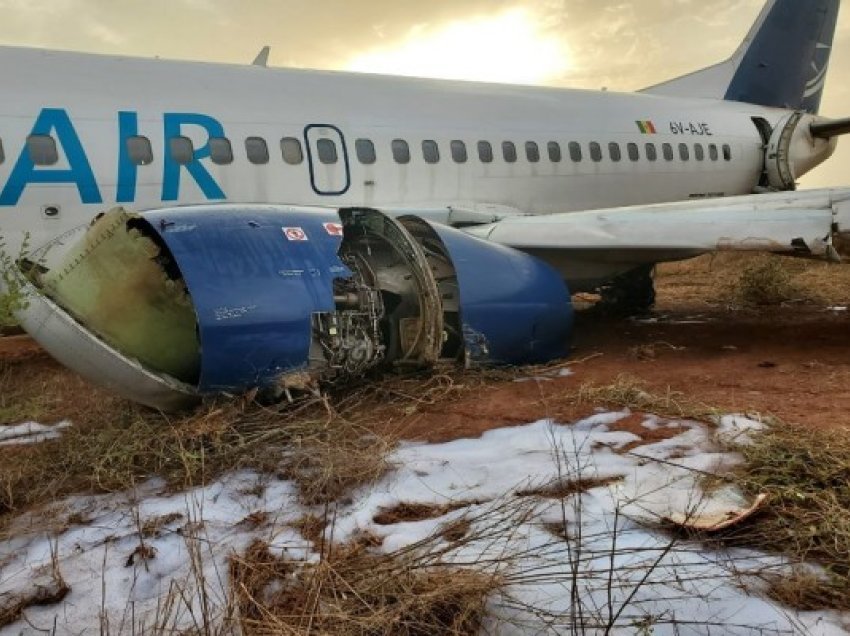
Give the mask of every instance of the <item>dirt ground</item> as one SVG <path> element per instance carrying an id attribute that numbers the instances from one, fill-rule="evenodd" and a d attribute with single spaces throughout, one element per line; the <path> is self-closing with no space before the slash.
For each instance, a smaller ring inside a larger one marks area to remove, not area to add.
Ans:
<path id="1" fill-rule="evenodd" d="M 695 313 L 671 310 L 660 315 L 655 322 L 638 322 L 579 316 L 575 333 L 574 364 L 567 366 L 574 374 L 566 377 L 537 374 L 492 384 L 476 394 L 449 403 L 422 406 L 406 428 L 405 435 L 434 441 L 478 434 L 499 424 L 521 424 L 548 416 L 565 421 L 588 414 L 594 405 L 576 403 L 572 398 L 583 384 L 610 385 L 623 376 L 634 378 L 653 394 L 670 394 L 678 402 L 694 402 L 726 412 L 758 413 L 814 427 L 846 426 L 850 401 L 850 314 L 796 307 L 749 315 L 720 311 Z"/>
<path id="2" fill-rule="evenodd" d="M 850 409 L 850 310 L 840 309 L 850 305 L 850 267 L 808 266 L 795 273 L 809 286 L 829 293 L 805 294 L 808 300 L 763 308 L 739 309 L 722 300 L 723 287 L 741 264 L 733 259 L 720 265 L 706 258 L 688 264 L 661 268 L 657 278 L 658 301 L 655 311 L 645 319 L 606 318 L 588 311 L 578 312 L 571 358 L 546 369 L 526 369 L 483 384 L 474 392 L 461 392 L 454 399 L 422 404 L 402 424 L 401 436 L 435 441 L 475 435 L 500 425 L 526 423 L 546 416 L 564 420 L 587 414 L 594 406 L 573 399 L 582 384 L 608 385 L 625 376 L 636 379 L 652 393 L 674 395 L 678 399 L 729 412 L 755 412 L 814 427 L 844 426 Z M 14 362 L 14 367 L 49 372 L 57 366 L 27 337 L 0 337 L 0 362 Z M 573 375 L 560 376 L 559 368 L 569 369 Z"/>

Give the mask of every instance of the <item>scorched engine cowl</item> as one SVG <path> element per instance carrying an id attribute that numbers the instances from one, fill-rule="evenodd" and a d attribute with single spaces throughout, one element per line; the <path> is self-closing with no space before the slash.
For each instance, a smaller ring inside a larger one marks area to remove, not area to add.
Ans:
<path id="1" fill-rule="evenodd" d="M 552 268 L 531 256 L 413 216 L 395 218 L 371 209 L 328 209 L 222 205 L 177 207 L 137 215 L 118 208 L 96 218 L 83 238 L 49 268 L 31 265 L 27 268 L 29 305 L 18 313 L 23 327 L 57 359 L 91 380 L 145 405 L 169 411 L 190 405 L 204 395 L 259 390 L 273 397 L 323 382 L 343 382 L 372 370 L 429 367 L 444 359 L 466 364 L 520 364 L 541 362 L 566 355 L 573 310 L 565 284 Z"/>

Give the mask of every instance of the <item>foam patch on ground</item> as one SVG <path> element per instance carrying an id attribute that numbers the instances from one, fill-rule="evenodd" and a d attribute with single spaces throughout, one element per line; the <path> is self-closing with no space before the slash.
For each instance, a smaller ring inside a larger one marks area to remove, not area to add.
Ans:
<path id="1" fill-rule="evenodd" d="M 437 541 L 442 563 L 500 571 L 507 585 L 490 599 L 484 634 L 557 634 L 581 623 L 586 633 L 602 632 L 610 622 L 622 633 L 724 633 L 729 634 L 784 633 L 843 634 L 840 614 L 796 613 L 743 590 L 756 572 L 782 572 L 786 566 L 779 558 L 744 550 L 715 551 L 667 532 L 662 521 L 668 515 L 714 513 L 739 495 L 732 487 L 705 493 L 700 486 L 705 475 L 727 469 L 741 459 L 717 447 L 717 434 L 739 436 L 760 424 L 739 416 L 724 417 L 716 428 L 693 422 L 646 418 L 646 431 L 669 426 L 679 432 L 664 441 L 646 442 L 636 433 L 613 430 L 630 412 L 602 412 L 567 426 L 548 421 L 489 431 L 480 437 L 439 444 L 404 443 L 390 457 L 397 468 L 373 487 L 361 489 L 337 506 L 325 539 L 340 543 L 365 532 L 384 540 L 377 550 L 388 552 L 411 545 L 461 520 L 468 528 L 464 541 L 447 536 Z M 244 550 L 255 538 L 268 542 L 273 550 L 306 561 L 319 559 L 313 545 L 292 526 L 302 515 L 324 513 L 300 505 L 292 483 L 249 472 L 237 472 L 207 486 L 169 495 L 156 480 L 123 495 L 74 497 L 55 504 L 47 515 L 58 521 L 51 532 L 37 531 L 33 514 L 16 520 L 13 538 L 0 547 L 0 599 L 16 593 L 57 568 L 72 590 L 60 604 L 29 607 L 25 619 L 0 630 L 3 636 L 57 628 L 59 633 L 99 633 L 104 620 L 113 633 L 142 633 L 159 621 L 177 629 L 192 628 L 205 603 L 215 616 L 225 608 L 228 592 L 228 556 Z M 438 512 L 376 523 L 376 518 L 404 503 Z"/>
<path id="2" fill-rule="evenodd" d="M 60 437 L 62 430 L 71 426 L 71 422 L 63 421 L 51 426 L 33 422 L 29 422 L 16 425 L 12 425 L 0 426 L 0 446 L 35 444 Z"/>

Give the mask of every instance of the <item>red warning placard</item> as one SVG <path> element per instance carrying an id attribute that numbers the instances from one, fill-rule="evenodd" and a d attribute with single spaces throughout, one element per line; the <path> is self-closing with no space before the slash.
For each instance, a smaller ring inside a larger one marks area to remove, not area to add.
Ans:
<path id="1" fill-rule="evenodd" d="M 308 237 L 305 231 L 300 227 L 285 227 L 282 228 L 285 238 L 290 241 L 309 241 Z"/>
<path id="2" fill-rule="evenodd" d="M 332 222 L 323 223 L 324 228 L 329 235 L 343 237 L 343 225 L 339 223 Z"/>

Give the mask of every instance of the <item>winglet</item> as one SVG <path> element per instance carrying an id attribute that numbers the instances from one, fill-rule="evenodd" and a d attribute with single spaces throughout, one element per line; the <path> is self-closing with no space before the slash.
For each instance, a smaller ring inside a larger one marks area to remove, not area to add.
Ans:
<path id="1" fill-rule="evenodd" d="M 266 45 L 261 50 L 257 55 L 251 65 L 267 68 L 270 51 L 270 46 Z"/>

